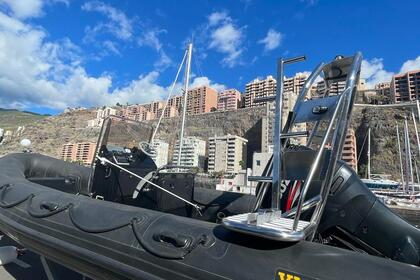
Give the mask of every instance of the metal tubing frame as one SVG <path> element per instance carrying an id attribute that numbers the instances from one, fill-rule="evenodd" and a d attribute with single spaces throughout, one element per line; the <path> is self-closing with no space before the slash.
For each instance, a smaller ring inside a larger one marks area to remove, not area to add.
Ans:
<path id="1" fill-rule="evenodd" d="M 349 74 L 346 81 L 346 88 L 343 93 L 345 100 L 341 118 L 337 120 L 339 123 L 335 130 L 335 134 L 332 148 L 333 152 L 331 156 L 325 181 L 321 188 L 321 200 L 316 207 L 310 222 L 315 224 L 313 233 L 310 239 L 311 241 L 314 237 L 315 231 L 324 209 L 327 199 L 328 194 L 330 190 L 332 177 L 336 167 L 337 161 L 341 157 L 342 151 L 350 121 L 353 106 L 351 106 L 354 101 L 356 93 L 357 81 L 359 81 L 362 61 L 362 54 L 358 51 L 354 57 Z"/>
<path id="2" fill-rule="evenodd" d="M 282 216 L 289 217 L 296 213 L 294 223 L 294 230 L 296 230 L 300 215 L 303 211 L 316 206 L 310 222 L 314 224 L 311 228 L 313 233 L 315 233 L 318 222 L 322 214 L 326 200 L 326 196 L 329 191 L 331 182 L 331 175 L 335 169 L 336 163 L 342 151 L 341 150 L 345 140 L 346 132 L 340 134 L 337 126 L 333 139 L 333 148 L 336 152 L 331 154 L 327 174 L 327 179 L 321 187 L 321 194 L 307 201 L 304 200 L 310 181 L 305 180 L 305 185 L 300 198 L 301 204 L 282 214 Z M 356 82 L 360 75 L 360 70 L 362 58 L 361 53 L 359 52 L 355 54 L 351 69 L 346 81 L 346 89 L 343 91 L 335 112 L 331 122 L 333 124 L 341 106 L 344 99 L 344 110 L 341 110 L 341 115 L 338 121 L 340 130 L 346 130 L 349 124 L 352 107 L 351 105 L 355 97 L 355 92 Z M 306 96 L 310 88 L 323 69 L 325 63 L 320 63 L 305 82 L 292 112 L 299 110 L 301 100 Z M 257 200 L 252 211 L 257 211 L 261 205 L 263 198 L 267 191 L 269 183 L 262 182 L 260 186 L 260 190 L 257 195 Z M 275 159 L 273 154 L 267 166 L 266 172 L 262 173 L 265 175 L 272 173 L 274 176 L 275 172 L 274 165 Z M 279 148 L 287 144 L 288 139 L 281 145 L 280 137 L 281 123 L 276 123 L 277 133 L 275 132 L 278 141 L 275 141 Z M 313 138 L 320 123 L 317 122 L 309 137 L 308 142 Z M 284 61 L 280 60 L 280 68 L 278 72 L 283 72 Z M 290 127 L 294 125 L 296 114 L 293 115 Z M 318 153 L 319 159 L 322 155 L 323 147 Z M 327 132 L 325 139 L 328 139 L 329 133 Z M 280 194 L 276 202 L 279 204 Z M 281 115 L 277 120 L 281 121 Z M 281 163 L 276 165 L 277 169 Z M 317 170 L 315 166 L 313 171 Z M 281 82 L 283 76 L 281 74 Z M 338 149 L 334 149 L 338 145 Z M 278 128 L 280 124 L 280 130 Z"/>
<path id="3" fill-rule="evenodd" d="M 321 188 L 321 198 L 311 218 L 311 223 L 315 224 L 315 230 L 326 202 L 326 197 L 329 192 L 332 174 L 335 168 L 336 163 L 341 154 L 341 150 L 345 140 L 346 132 L 349 122 L 352 109 L 350 105 L 353 102 L 356 90 L 355 89 L 356 85 L 355 82 L 359 79 L 362 58 L 361 53 L 358 52 L 354 57 L 350 71 L 346 81 L 346 88 L 342 93 L 340 97 L 334 113 L 332 117 L 317 155 L 302 189 L 301 195 L 296 208 L 296 214 L 294 219 L 293 230 L 296 231 L 302 211 L 304 200 L 315 172 L 318 167 L 320 159 L 324 151 L 324 148 L 332 129 L 334 122 L 337 117 L 339 111 L 341 111 L 341 116 L 337 119 L 337 123 L 334 135 L 332 148 L 333 152 L 330 157 L 330 160 L 327 171 L 326 178 Z M 304 96 L 299 96 L 298 102 L 303 97 Z M 340 110 L 342 105 L 344 110 Z M 319 72 L 315 75 L 318 76 Z M 316 127 L 319 123 L 318 121 Z"/>
<path id="4" fill-rule="evenodd" d="M 312 165 L 308 175 L 304 183 L 297 207 L 296 214 L 294 219 L 293 230 L 296 231 L 302 210 L 302 206 L 308 190 L 311 183 L 316 170 L 317 169 L 324 150 L 325 145 L 327 144 L 328 138 L 331 132 L 336 118 L 340 109 L 345 96 L 344 93 L 340 97 L 338 103 L 326 132 L 324 138 L 318 151 L 313 164 Z M 335 134 L 339 133 L 337 129 Z M 332 159 L 333 155 L 332 154 L 330 160 Z"/>
<path id="5" fill-rule="evenodd" d="M 275 113 L 274 136 L 273 158 L 272 165 L 272 195 L 271 208 L 275 211 L 280 209 L 281 187 L 281 169 L 282 169 L 280 156 L 283 147 L 281 142 L 282 120 L 283 97 L 284 85 L 284 65 L 298 62 L 306 60 L 306 56 L 293 57 L 295 58 L 286 59 L 280 58 L 277 64 L 277 82 L 275 104 Z M 309 87 L 306 88 L 306 83 L 304 84 L 305 91 L 309 90 Z"/>
<path id="6" fill-rule="evenodd" d="M 284 85 L 283 82 L 284 62 L 283 59 L 279 59 L 277 66 L 277 85 L 276 90 L 275 113 L 274 136 L 273 158 L 272 179 L 272 195 L 271 208 L 274 210 L 279 210 L 281 194 L 281 160 L 280 155 L 282 150 L 280 137 L 282 122 L 282 117 L 283 97 L 282 99 Z"/>

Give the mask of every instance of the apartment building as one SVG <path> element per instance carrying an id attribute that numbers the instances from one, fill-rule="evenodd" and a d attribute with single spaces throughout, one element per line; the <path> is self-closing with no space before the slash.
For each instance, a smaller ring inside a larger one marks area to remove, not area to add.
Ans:
<path id="1" fill-rule="evenodd" d="M 293 77 L 284 79 L 283 107 L 282 110 L 282 128 L 286 123 L 289 112 L 293 110 L 294 106 L 302 88 L 308 76 L 307 74 L 302 73 L 298 73 Z M 275 106 L 274 102 L 267 102 L 266 105 L 266 116 L 262 120 L 262 135 L 261 144 L 262 142 L 261 152 L 265 153 L 270 151 L 273 145 L 274 135 L 274 128 Z M 306 123 L 301 123 L 303 124 L 298 124 L 293 127 L 291 131 L 302 131 L 306 130 Z M 306 144 L 306 137 L 301 137 L 301 138 L 291 140 L 295 144 Z"/>
<path id="2" fill-rule="evenodd" d="M 262 106 L 266 105 L 266 102 L 254 103 L 254 99 L 268 96 L 275 95 L 276 91 L 276 80 L 272 76 L 268 76 L 265 80 L 256 79 L 246 85 L 245 96 L 245 107 L 249 107 Z M 289 78 L 285 78 L 283 84 L 284 86 L 283 93 L 292 92 L 297 95 L 299 94 L 305 82 L 309 75 L 305 73 L 298 73 L 294 76 Z"/>
<path id="3" fill-rule="evenodd" d="M 151 157 L 155 163 L 158 168 L 168 164 L 168 162 L 169 144 L 163 141 L 156 139 L 155 139 L 152 144 L 153 149 L 152 149 L 151 153 Z"/>
<path id="4" fill-rule="evenodd" d="M 80 143 L 72 143 L 64 144 L 62 147 L 61 154 L 61 158 L 66 161 L 79 162 L 83 163 L 85 165 L 89 165 L 92 163 L 95 153 L 96 148 L 96 144 L 95 143 L 87 142 L 82 142 Z"/>
<path id="5" fill-rule="evenodd" d="M 394 75 L 391 81 L 391 101 L 394 103 L 407 102 L 414 101 L 418 99 L 420 100 L 420 70 L 414 70 L 416 71 L 411 71 L 404 73 Z"/>
<path id="6" fill-rule="evenodd" d="M 116 115 L 117 111 L 116 109 L 109 107 L 104 107 L 106 108 L 101 108 L 96 111 L 96 117 L 97 119 L 101 118 L 105 118 L 110 116 L 111 115 Z"/>
<path id="7" fill-rule="evenodd" d="M 274 134 L 275 103 L 271 102 L 266 104 L 266 115 L 262 119 L 262 127 L 261 152 L 265 153 L 271 151 L 273 146 Z M 282 128 L 286 124 L 289 112 L 293 110 L 295 104 L 298 96 L 293 92 L 285 92 L 283 95 L 282 125 Z M 292 127 L 292 131 L 306 131 L 306 123 L 300 123 L 296 124 Z M 291 139 L 291 143 L 295 144 L 306 145 L 306 137 L 300 137 L 296 139 L 295 138 Z"/>
<path id="8" fill-rule="evenodd" d="M 378 95 L 389 97 L 391 96 L 391 83 L 389 82 L 383 82 L 375 85 L 375 87 L 374 87 L 377 92 Z"/>
<path id="9" fill-rule="evenodd" d="M 182 151 L 181 149 L 180 165 L 190 167 L 196 167 L 204 169 L 205 165 L 206 155 L 206 141 L 200 139 L 196 137 L 185 137 L 183 140 Z M 177 164 L 178 160 L 179 140 L 177 140 L 174 147 L 173 154 L 173 164 Z"/>
<path id="10" fill-rule="evenodd" d="M 219 111 L 227 111 L 236 110 L 239 108 L 241 101 L 241 94 L 238 90 L 234 89 L 223 90 L 218 96 L 218 100 L 217 109 Z"/>
<path id="11" fill-rule="evenodd" d="M 212 108 L 217 109 L 217 102 L 218 98 L 217 91 L 210 87 L 206 86 L 198 87 L 188 90 L 187 107 L 187 111 L 188 115 L 200 114 L 205 113 L 211 112 Z"/>
<path id="12" fill-rule="evenodd" d="M 115 109 L 110 107 L 103 107 L 105 108 L 101 108 L 96 111 L 96 118 L 87 121 L 87 126 L 90 127 L 101 127 L 104 119 L 112 115 L 117 115 L 118 113 L 119 112 Z"/>
<path id="13" fill-rule="evenodd" d="M 345 141 L 342 152 L 342 160 L 344 161 L 357 172 L 357 157 L 356 142 L 355 131 L 352 129 L 348 129 Z"/>
<path id="14" fill-rule="evenodd" d="M 256 99 L 268 96 L 275 95 L 276 89 L 276 80 L 270 75 L 263 80 L 259 80 L 258 78 L 247 84 L 246 83 L 245 94 L 245 107 L 248 107 L 263 106 L 267 103 L 264 102 L 254 103 L 254 99 Z"/>
<path id="15" fill-rule="evenodd" d="M 323 81 L 318 82 L 314 91 L 313 92 L 313 98 L 317 98 L 326 95 L 324 94 L 330 95 L 330 96 L 339 94 L 344 91 L 344 90 L 346 86 L 346 81 L 343 80 L 341 81 L 332 82 L 329 86 L 329 88 L 327 88 L 325 82 Z M 363 92 L 367 90 L 366 87 L 366 83 L 365 79 L 360 78 L 357 87 L 357 91 L 359 92 Z"/>
<path id="16" fill-rule="evenodd" d="M 179 113 L 178 109 L 174 106 L 166 106 L 168 107 L 164 108 L 164 114 L 163 118 L 170 118 L 175 117 L 179 115 Z M 158 118 L 160 118 L 163 112 L 163 108 L 161 109 L 159 109 L 156 116 Z"/>
<path id="17" fill-rule="evenodd" d="M 296 96 L 299 95 L 300 92 L 305 82 L 308 77 L 308 74 L 304 73 L 296 73 L 295 76 L 289 78 L 285 78 L 284 81 L 284 93 L 291 92 L 293 92 Z"/>
<path id="18" fill-rule="evenodd" d="M 248 140 L 243 138 L 236 135 L 229 135 L 211 137 L 208 139 L 209 143 L 208 154 L 209 158 L 208 163 L 208 172 L 222 172 L 232 174 L 237 174 L 244 168 L 241 166 L 246 164 L 246 144 Z"/>

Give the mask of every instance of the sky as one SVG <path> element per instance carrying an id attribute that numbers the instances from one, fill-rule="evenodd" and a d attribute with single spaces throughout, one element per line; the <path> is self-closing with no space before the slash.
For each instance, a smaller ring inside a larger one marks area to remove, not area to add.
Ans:
<path id="1" fill-rule="evenodd" d="M 243 91 L 246 84 L 254 79 L 276 74 L 276 60 L 281 57 L 307 55 L 307 61 L 286 67 L 286 75 L 291 77 L 294 73 L 311 71 L 321 61 L 327 62 L 339 54 L 347 56 L 359 51 L 363 54 L 362 76 L 371 86 L 379 82 L 390 81 L 393 74 L 420 68 L 420 32 L 418 21 L 420 13 L 420 4 L 419 0 L 405 1 L 377 1 L 289 0 L 266 1 L 248 0 L 239 1 L 169 0 L 142 1 L 128 0 L 0 0 L 0 107 L 54 114 L 60 113 L 67 107 L 82 106 L 86 107 L 132 103 L 143 103 L 167 98 L 188 42 L 193 42 L 190 86 L 210 85 L 218 90 L 233 88 Z M 176 95 L 182 82 L 181 77 L 175 87 Z"/>

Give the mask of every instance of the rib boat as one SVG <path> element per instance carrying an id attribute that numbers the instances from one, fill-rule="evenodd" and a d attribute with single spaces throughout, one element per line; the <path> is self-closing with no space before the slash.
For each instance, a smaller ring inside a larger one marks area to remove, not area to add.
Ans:
<path id="1" fill-rule="evenodd" d="M 307 80 L 293 110 L 289 114 L 285 126 L 281 127 L 282 82 L 279 82 L 274 101 L 276 105 L 274 152 L 262 176 L 249 178 L 257 182 L 256 196 L 194 187 L 194 173 L 181 170 L 180 166 L 166 166 L 158 169 L 149 155 L 141 145 L 128 147 L 132 142 L 110 143 L 110 124 L 128 128 L 124 119 L 106 120 L 101 131 L 96 159 L 92 167 L 85 167 L 35 153 L 19 153 L 6 155 L 0 159 L 0 230 L 27 248 L 45 257 L 94 279 L 272 279 L 285 280 L 322 279 L 420 279 L 420 232 L 381 203 L 349 166 L 339 160 L 352 109 L 362 61 L 361 53 L 346 57 L 338 57 L 328 63 L 320 63 Z M 346 88 L 337 94 L 326 93 L 318 98 L 307 98 L 310 89 L 320 74 L 327 87 L 343 80 Z M 278 81 L 283 81 L 283 66 L 304 59 L 298 58 L 278 60 Z M 142 131 L 131 128 L 112 135 L 122 138 Z M 310 131 L 295 131 L 294 126 L 300 123 L 312 123 Z M 307 137 L 307 145 L 295 145 L 291 139 L 298 137 Z"/>

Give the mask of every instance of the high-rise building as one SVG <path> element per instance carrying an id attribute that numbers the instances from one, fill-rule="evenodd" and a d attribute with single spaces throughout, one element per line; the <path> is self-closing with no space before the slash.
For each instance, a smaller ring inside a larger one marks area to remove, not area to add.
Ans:
<path id="1" fill-rule="evenodd" d="M 179 115 L 179 113 L 176 107 L 174 106 L 167 106 L 165 109 L 163 118 L 170 118 L 175 117 Z M 156 117 L 159 118 L 160 118 L 163 111 L 163 107 L 162 109 L 159 109 L 157 114 Z"/>
<path id="2" fill-rule="evenodd" d="M 195 167 L 204 168 L 206 156 L 206 141 L 200 139 L 195 137 L 185 137 L 183 140 L 182 151 L 181 149 L 180 166 Z M 179 140 L 177 140 L 174 147 L 173 153 L 173 162 L 175 166 L 178 162 Z"/>
<path id="3" fill-rule="evenodd" d="M 79 143 L 70 143 L 62 145 L 61 158 L 66 161 L 79 162 L 83 163 L 85 165 L 89 165 L 92 163 L 94 156 L 96 147 L 96 143 L 87 142 L 83 142 Z"/>
<path id="4" fill-rule="evenodd" d="M 171 97 L 168 102 L 168 106 L 170 106 L 175 108 L 177 112 L 179 112 L 181 111 L 183 98 L 182 95 L 178 95 L 178 96 Z"/>
<path id="5" fill-rule="evenodd" d="M 420 70 L 414 70 L 416 71 L 411 71 L 404 73 L 394 75 L 391 81 L 391 92 L 392 102 L 395 103 L 414 101 L 418 99 L 420 100 Z"/>
<path id="6" fill-rule="evenodd" d="M 238 90 L 234 89 L 223 90 L 219 95 L 218 98 L 217 110 L 220 111 L 226 111 L 237 110 L 239 107 L 241 100 L 241 94 Z"/>
<path id="7" fill-rule="evenodd" d="M 346 85 L 346 81 L 344 80 L 339 80 L 341 81 L 332 82 L 329 87 L 327 92 L 327 89 L 324 81 L 321 81 L 316 84 L 316 89 L 312 97 L 315 98 L 321 97 L 327 94 L 327 95 L 331 96 L 339 94 L 344 91 Z M 360 78 L 357 87 L 357 91 L 361 92 L 366 90 L 366 84 L 365 79 Z"/>
<path id="8" fill-rule="evenodd" d="M 151 152 L 152 156 L 151 157 L 155 163 L 158 168 L 168 164 L 168 160 L 169 144 L 160 140 L 156 139 L 155 139 L 152 144 L 153 148 Z"/>
<path id="9" fill-rule="evenodd" d="M 209 140 L 209 145 L 208 154 L 209 158 L 208 165 L 208 172 L 222 172 L 232 174 L 238 174 L 240 170 L 244 169 L 246 162 L 246 143 L 249 141 L 245 139 L 236 135 L 229 135 L 210 137 Z"/>
<path id="10" fill-rule="evenodd" d="M 284 93 L 291 92 L 292 92 L 297 96 L 298 96 L 305 82 L 308 77 L 308 74 L 304 73 L 296 73 L 295 76 L 289 78 L 285 78 L 284 81 L 284 90 L 283 88 Z"/>
<path id="11" fill-rule="evenodd" d="M 267 78 L 263 80 L 256 79 L 246 85 L 245 94 L 245 107 L 248 107 L 263 106 L 267 103 L 264 102 L 254 103 L 254 99 L 259 98 L 270 96 L 275 94 L 276 90 L 276 80 L 271 76 L 267 76 Z"/>
<path id="12" fill-rule="evenodd" d="M 202 86 L 194 88 L 188 90 L 187 107 L 187 112 L 189 115 L 206 113 L 211 112 L 212 108 L 217 109 L 217 91 L 210 87 L 206 86 Z"/>
<path id="13" fill-rule="evenodd" d="M 284 127 L 288 117 L 289 112 L 293 110 L 294 106 L 302 88 L 308 76 L 307 74 L 301 73 L 297 73 L 294 77 L 285 79 L 284 82 L 283 105 L 282 112 L 282 127 Z M 266 116 L 262 118 L 262 144 L 261 151 L 265 153 L 270 151 L 273 144 L 274 136 L 274 120 L 275 102 L 266 102 Z M 306 130 L 306 123 L 296 124 L 292 129 L 292 131 L 302 131 Z M 292 140 L 297 144 L 306 144 L 306 138 L 301 136 L 298 140 Z"/>
<path id="14" fill-rule="evenodd" d="M 343 147 L 342 154 L 342 160 L 343 160 L 351 167 L 357 172 L 357 159 L 356 142 L 355 131 L 352 129 L 348 129 L 347 133 Z"/>

